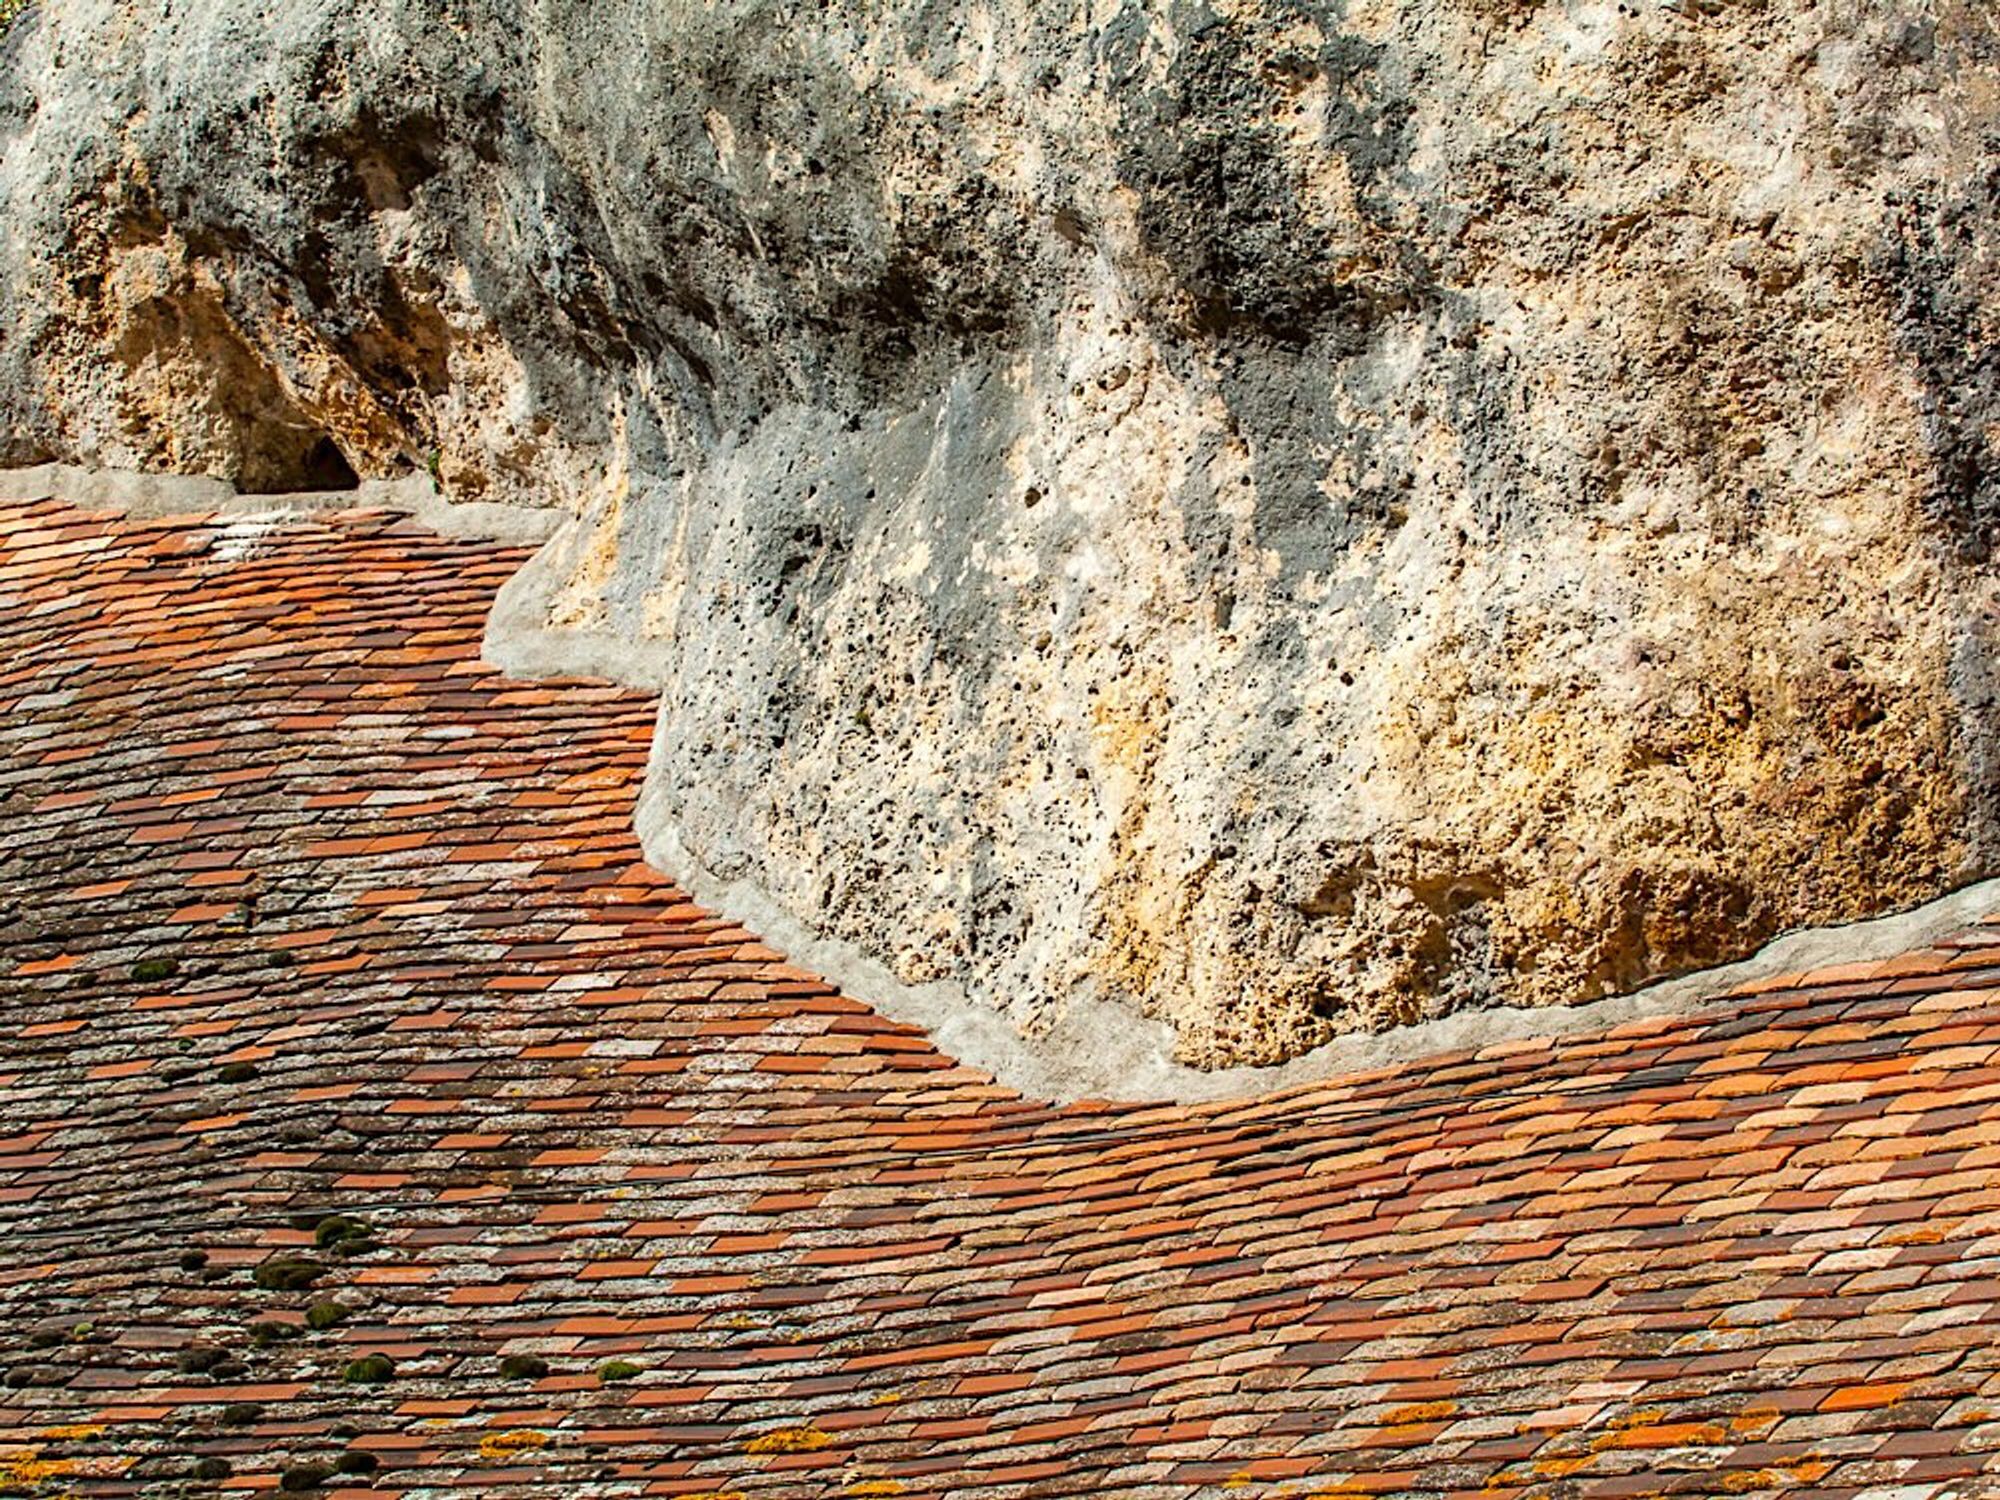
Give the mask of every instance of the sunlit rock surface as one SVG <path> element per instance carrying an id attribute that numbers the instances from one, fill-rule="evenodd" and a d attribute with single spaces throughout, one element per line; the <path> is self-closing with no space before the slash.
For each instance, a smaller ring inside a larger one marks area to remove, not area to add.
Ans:
<path id="1" fill-rule="evenodd" d="M 1030 1031 L 1085 994 L 1171 1021 L 1188 1062 L 1275 1061 L 1344 1032 L 1475 1006 L 1565 1004 L 1748 952 L 1776 931 L 1906 906 L 1995 869 L 1994 583 L 2000 24 L 1970 4 L 994 4 L 364 3 L 64 0 L 17 19 L 0 45 L 0 458 L 213 473 L 252 489 L 316 489 L 429 469 L 450 497 L 570 508 L 548 622 L 619 642 L 664 696 L 653 795 L 692 857 L 917 982 L 948 978 Z"/>

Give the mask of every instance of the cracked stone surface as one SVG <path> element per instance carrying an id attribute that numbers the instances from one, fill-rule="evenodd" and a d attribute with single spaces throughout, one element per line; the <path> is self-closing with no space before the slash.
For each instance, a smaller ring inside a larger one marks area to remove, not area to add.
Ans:
<path id="1" fill-rule="evenodd" d="M 453 499 L 552 505 L 578 518 L 542 605 L 549 625 L 623 646 L 630 677 L 662 692 L 653 790 L 691 858 L 918 983 L 947 978 L 1031 1033 L 1088 995 L 1170 1022 L 1189 1063 L 1275 1062 L 1338 1034 L 1484 1006 L 1566 1004 L 1749 952 L 1772 933 L 1908 906 L 1995 870 L 1994 708 L 1996 20 L 1975 3 L 1632 6 L 1600 3 L 831 4 L 389 0 L 330 7 L 76 0 L 27 12 L 0 39 L 0 458 L 215 473 L 253 489 L 315 489 L 430 470 Z"/>

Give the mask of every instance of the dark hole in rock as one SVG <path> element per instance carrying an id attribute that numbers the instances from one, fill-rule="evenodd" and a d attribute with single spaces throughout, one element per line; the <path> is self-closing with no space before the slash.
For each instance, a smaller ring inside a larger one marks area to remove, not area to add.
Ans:
<path id="1" fill-rule="evenodd" d="M 337 445 L 329 437 L 322 435 L 310 444 L 299 458 L 294 474 L 278 474 L 266 492 L 279 493 L 318 491 L 350 491 L 359 488 L 359 477 Z"/>

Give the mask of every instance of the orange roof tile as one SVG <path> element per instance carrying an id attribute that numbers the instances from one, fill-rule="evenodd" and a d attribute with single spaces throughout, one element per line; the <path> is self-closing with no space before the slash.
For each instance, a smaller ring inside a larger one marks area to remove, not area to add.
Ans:
<path id="1" fill-rule="evenodd" d="M 1186 1108 L 1023 1100 L 793 966 L 644 867 L 628 826 L 654 715 L 644 698 L 593 684 L 510 684 L 478 662 L 483 614 L 522 551 L 438 538 L 382 513 L 285 521 L 242 563 L 215 562 L 211 524 L 93 517 L 44 503 L 0 514 L 0 799 L 0 1489 L 53 1479 L 78 1496 L 273 1490 L 287 1466 L 361 1451 L 381 1464 L 338 1495 L 1124 1496 L 1862 1494 L 1917 1500 L 2000 1490 L 2000 927 L 1906 958 L 1763 985 L 1703 1014 L 1436 1057 L 1249 1100 Z"/>

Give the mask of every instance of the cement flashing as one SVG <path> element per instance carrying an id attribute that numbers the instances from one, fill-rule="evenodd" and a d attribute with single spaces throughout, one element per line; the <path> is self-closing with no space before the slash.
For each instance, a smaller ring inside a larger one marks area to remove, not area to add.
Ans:
<path id="1" fill-rule="evenodd" d="M 645 856 L 697 901 L 756 932 L 799 963 L 893 1019 L 924 1027 L 940 1049 L 1025 1095 L 1060 1102 L 1093 1099 L 1186 1103 L 1239 1099 L 1442 1054 L 1606 1030 L 1624 1024 L 1683 1016 L 1760 981 L 1834 965 L 1878 961 L 1926 947 L 2000 913 L 2000 879 L 1983 880 L 1910 911 L 1783 935 L 1742 961 L 1653 984 L 1636 992 L 1565 1008 L 1478 1010 L 1380 1033 L 1343 1036 L 1283 1065 L 1204 1071 L 1174 1061 L 1172 1027 L 1098 998 L 1076 997 L 1055 1027 L 1030 1039 L 950 982 L 908 985 L 858 945 L 819 932 L 750 879 L 718 877 L 688 851 L 664 806 L 655 764 L 649 764 L 634 820 Z M 481 503 L 452 505 L 423 474 L 396 481 L 365 481 L 357 490 L 247 495 L 214 478 L 84 469 L 52 464 L 0 470 L 0 501 L 49 500 L 143 517 L 182 515 L 305 515 L 333 510 L 384 509 L 403 513 L 445 536 L 543 544 L 502 586 L 488 615 L 484 660 L 516 678 L 591 676 L 654 692 L 662 686 L 658 669 L 637 644 L 604 633 L 548 627 L 548 605 L 575 525 L 561 512 Z"/>
<path id="2" fill-rule="evenodd" d="M 742 922 L 791 958 L 892 1019 L 924 1027 L 942 1050 L 1028 1097 L 1066 1103 L 1084 1099 L 1183 1104 L 1243 1099 L 1439 1055 L 1614 1029 L 1620 1025 L 1686 1016 L 1762 980 L 1839 964 L 1877 961 L 1925 948 L 2000 911 L 2000 879 L 1979 882 L 1911 911 L 1784 935 L 1743 961 L 1667 980 L 1634 992 L 1568 1007 L 1469 1011 L 1384 1032 L 1344 1035 L 1284 1064 L 1205 1071 L 1174 1061 L 1172 1027 L 1100 998 L 1072 998 L 1058 1024 L 1030 1039 L 949 982 L 907 985 L 859 946 L 818 933 L 749 880 L 719 878 L 692 856 L 659 805 L 650 769 L 635 821 L 649 864 L 668 873 L 699 903 Z"/>
<path id="3" fill-rule="evenodd" d="M 998 1012 L 978 1004 L 953 982 L 908 984 L 859 945 L 824 934 L 749 879 L 718 876 L 692 854 L 666 809 L 656 762 L 649 763 L 634 819 L 647 862 L 671 876 L 695 901 L 746 926 L 798 964 L 893 1019 L 925 1028 L 941 1050 L 1029 1097 L 1064 1103 L 1085 1099 L 1188 1103 L 1239 1099 L 1442 1054 L 1605 1030 L 1635 1022 L 1679 1017 L 1762 980 L 1838 964 L 1882 960 L 1928 946 L 2000 912 L 2000 878 L 1981 881 L 1911 911 L 1782 935 L 1739 962 L 1666 980 L 1630 993 L 1568 1007 L 1471 1011 L 1386 1032 L 1343 1036 L 1282 1065 L 1205 1071 L 1174 1061 L 1172 1027 L 1100 998 L 1073 997 L 1059 1022 L 1043 1034 L 1025 1038 Z M 602 676 L 649 691 L 662 687 L 659 673 L 634 643 L 599 632 L 552 629 L 545 624 L 569 530 L 559 532 L 503 586 L 489 616 L 483 656 L 511 676 Z"/>
<path id="4" fill-rule="evenodd" d="M 0 502 L 55 499 L 82 509 L 113 511 L 140 518 L 201 515 L 244 516 L 305 515 L 345 510 L 386 510 L 406 514 L 443 536 L 521 544 L 546 541 L 568 517 L 559 511 L 480 502 L 454 503 L 441 496 L 428 475 L 417 473 L 394 480 L 363 480 L 356 489 L 283 493 L 242 493 L 226 480 L 206 476 L 89 469 L 56 463 L 0 470 Z"/>

